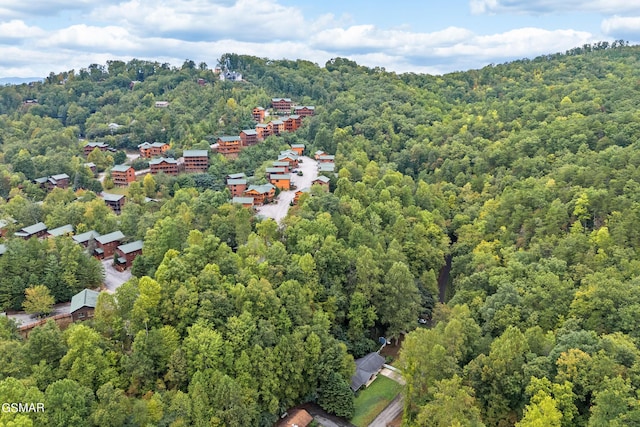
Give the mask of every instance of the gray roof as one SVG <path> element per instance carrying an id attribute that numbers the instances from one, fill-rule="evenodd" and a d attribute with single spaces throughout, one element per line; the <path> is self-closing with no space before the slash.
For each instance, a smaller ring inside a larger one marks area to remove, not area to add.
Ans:
<path id="1" fill-rule="evenodd" d="M 145 148 L 154 147 L 161 148 L 166 145 L 168 145 L 166 143 L 156 142 L 151 143 L 147 142 L 145 142 L 143 143 L 138 145 L 138 148 Z"/>
<path id="2" fill-rule="evenodd" d="M 247 180 L 245 179 L 228 179 L 227 181 L 227 185 L 245 185 L 247 184 Z"/>
<path id="3" fill-rule="evenodd" d="M 290 174 L 271 174 L 269 179 L 286 180 L 290 180 Z"/>
<path id="4" fill-rule="evenodd" d="M 54 236 L 61 236 L 68 233 L 73 233 L 74 229 L 72 225 L 70 224 L 66 224 L 68 225 L 63 225 L 63 226 L 48 230 L 48 234 Z"/>
<path id="5" fill-rule="evenodd" d="M 254 200 L 252 197 L 233 197 L 232 202 L 232 203 L 245 204 L 253 204 Z"/>
<path id="6" fill-rule="evenodd" d="M 254 130 L 256 129 L 245 129 L 247 130 L 242 130 L 241 132 L 246 134 L 247 135 L 255 135 L 258 133 Z"/>
<path id="7" fill-rule="evenodd" d="M 266 124 L 258 124 L 257 123 L 256 128 L 266 128 L 269 126 Z"/>
<path id="8" fill-rule="evenodd" d="M 0 228 L 2 228 L 10 224 L 15 224 L 16 222 L 16 220 L 14 219 L 0 219 Z"/>
<path id="9" fill-rule="evenodd" d="M 131 166 L 130 165 L 120 164 L 122 165 L 117 165 L 112 168 L 111 171 L 121 172 L 125 172 L 131 168 Z"/>
<path id="10" fill-rule="evenodd" d="M 322 175 L 318 176 L 313 182 L 318 181 L 322 181 L 324 183 L 328 183 L 330 182 L 330 178 Z"/>
<path id="11" fill-rule="evenodd" d="M 35 179 L 34 178 L 34 183 L 41 184 L 43 184 L 48 181 L 48 177 L 40 177 Z"/>
<path id="12" fill-rule="evenodd" d="M 278 102 L 276 101 L 282 101 L 291 102 L 291 99 L 289 98 L 272 98 L 272 102 L 274 101 Z"/>
<path id="13" fill-rule="evenodd" d="M 319 163 L 318 166 L 318 170 L 321 172 L 334 172 L 335 170 L 335 164 L 333 163 Z"/>
<path id="14" fill-rule="evenodd" d="M 139 250 L 142 250 L 143 246 L 143 242 L 142 240 L 138 240 L 127 244 L 118 246 L 117 249 L 124 253 L 124 254 L 128 254 Z"/>
<path id="15" fill-rule="evenodd" d="M 90 167 L 88 168 L 95 167 L 96 167 L 96 164 L 92 162 L 89 162 L 82 164 L 86 167 Z"/>
<path id="16" fill-rule="evenodd" d="M 72 237 L 73 240 L 78 243 L 84 243 L 92 239 L 94 239 L 100 236 L 101 235 L 94 230 L 90 230 L 92 231 L 85 232 Z"/>
<path id="17" fill-rule="evenodd" d="M 305 148 L 305 144 L 291 144 L 291 147 L 294 148 Z"/>
<path id="18" fill-rule="evenodd" d="M 108 193 L 103 192 L 102 194 L 101 192 L 101 198 L 106 201 L 112 202 L 116 202 L 120 200 L 125 197 L 124 195 L 120 195 Z"/>
<path id="19" fill-rule="evenodd" d="M 101 142 L 90 142 L 85 145 L 85 146 L 94 147 L 102 147 L 102 148 L 110 146 L 108 144 Z"/>
<path id="20" fill-rule="evenodd" d="M 100 244 L 105 244 L 121 240 L 125 238 L 124 234 L 120 231 L 119 230 L 114 232 L 105 235 L 99 236 L 95 238 Z"/>
<path id="21" fill-rule="evenodd" d="M 272 161 L 272 165 L 276 167 L 279 166 L 283 166 L 287 167 L 289 166 L 289 162 L 274 161 L 273 163 Z"/>
<path id="22" fill-rule="evenodd" d="M 237 179 L 246 178 L 246 174 L 241 172 L 242 173 L 236 173 L 227 175 L 227 179 Z"/>
<path id="23" fill-rule="evenodd" d="M 78 310 L 84 307 L 88 307 L 95 308 L 99 294 L 99 292 L 88 289 L 85 289 L 80 292 L 72 297 L 70 308 L 70 313 L 73 313 Z"/>
<path id="24" fill-rule="evenodd" d="M 274 120 L 270 122 L 275 125 L 275 124 L 280 125 L 284 124 L 285 123 L 281 120 Z"/>
<path id="25" fill-rule="evenodd" d="M 149 161 L 149 165 L 156 165 L 165 162 L 171 164 L 176 164 L 178 163 L 176 159 L 172 158 L 167 158 L 162 157 Z"/>
<path id="26" fill-rule="evenodd" d="M 296 106 L 295 105 L 294 110 L 298 110 L 305 109 L 305 108 L 310 110 L 314 110 L 316 108 L 313 106 Z"/>
<path id="27" fill-rule="evenodd" d="M 61 173 L 63 174 L 59 174 L 53 175 L 50 177 L 57 181 L 60 180 L 65 179 L 69 179 L 69 176 L 65 173 Z"/>
<path id="28" fill-rule="evenodd" d="M 36 223 L 36 224 L 22 228 L 19 232 L 15 233 L 18 236 L 29 236 L 37 233 L 43 231 L 47 230 L 47 229 L 46 225 L 42 222 L 41 222 Z"/>
<path id="29" fill-rule="evenodd" d="M 218 138 L 219 140 L 223 142 L 227 142 L 240 141 L 241 139 L 239 135 L 235 136 L 222 136 Z"/>
<path id="30" fill-rule="evenodd" d="M 265 171 L 267 173 L 285 173 L 285 169 L 286 170 L 284 167 L 269 167 L 271 168 L 266 168 Z"/>
<path id="31" fill-rule="evenodd" d="M 6 253 L 7 248 L 5 244 L 0 244 L 0 255 L 4 255 L 2 254 Z"/>
<path id="32" fill-rule="evenodd" d="M 365 384 L 370 380 L 372 375 L 376 374 L 382 367 L 385 362 L 384 358 L 376 352 L 373 352 L 355 361 L 356 365 L 356 372 L 351 378 L 351 389 L 354 391 L 358 390 L 361 386 Z"/>
<path id="33" fill-rule="evenodd" d="M 335 159 L 335 155 L 332 155 L 324 154 L 319 156 L 319 160 L 333 160 Z"/>
<path id="34" fill-rule="evenodd" d="M 206 150 L 184 150 L 183 153 L 183 157 L 208 157 L 208 151 Z"/>
<path id="35" fill-rule="evenodd" d="M 252 185 L 246 190 L 249 191 L 254 190 L 262 194 L 267 193 L 275 188 L 276 187 L 271 184 L 266 184 L 262 185 Z"/>

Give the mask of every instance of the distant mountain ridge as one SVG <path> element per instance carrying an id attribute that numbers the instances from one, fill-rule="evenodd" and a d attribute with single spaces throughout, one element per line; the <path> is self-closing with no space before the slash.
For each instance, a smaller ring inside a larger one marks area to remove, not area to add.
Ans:
<path id="1" fill-rule="evenodd" d="M 15 85 L 37 81 L 41 81 L 45 79 L 41 77 L 6 77 L 4 78 L 0 78 L 0 85 L 9 85 L 13 84 Z"/>

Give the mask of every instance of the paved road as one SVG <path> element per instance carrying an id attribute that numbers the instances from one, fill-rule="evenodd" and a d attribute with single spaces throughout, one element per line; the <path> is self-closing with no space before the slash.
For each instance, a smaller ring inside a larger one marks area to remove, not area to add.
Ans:
<path id="1" fill-rule="evenodd" d="M 132 275 L 130 269 L 120 272 L 113 267 L 113 258 L 101 260 L 104 268 L 105 274 L 104 284 L 106 292 L 114 293 L 117 288 L 130 279 Z"/>
<path id="2" fill-rule="evenodd" d="M 318 177 L 317 162 L 313 159 L 304 155 L 298 169 L 302 171 L 304 175 L 300 176 L 294 173 L 290 175 L 292 184 L 296 186 L 296 190 L 282 191 L 274 203 L 268 204 L 257 208 L 258 214 L 268 218 L 272 218 L 279 223 L 287 214 L 296 191 L 306 188 L 311 186 L 311 182 Z"/>
<path id="3" fill-rule="evenodd" d="M 385 427 L 393 421 L 397 417 L 402 413 L 403 409 L 403 404 L 404 398 L 402 394 L 399 394 L 369 425 L 369 427 Z"/>
<path id="4" fill-rule="evenodd" d="M 7 317 L 16 321 L 18 326 L 24 326 L 36 323 L 41 320 L 35 316 L 23 312 L 19 312 L 14 314 L 7 314 Z M 54 316 L 60 314 L 68 314 L 70 311 L 70 302 L 64 303 L 56 304 L 53 309 L 52 313 L 48 317 Z"/>

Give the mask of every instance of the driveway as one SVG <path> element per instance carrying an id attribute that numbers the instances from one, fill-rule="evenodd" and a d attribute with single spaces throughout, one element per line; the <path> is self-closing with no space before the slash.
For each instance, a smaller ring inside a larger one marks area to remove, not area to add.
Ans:
<path id="1" fill-rule="evenodd" d="M 132 276 L 130 269 L 120 272 L 114 268 L 113 263 L 113 258 L 101 260 L 105 271 L 104 285 L 105 291 L 110 293 L 114 293 L 116 289 L 131 278 Z"/>
<path id="2" fill-rule="evenodd" d="M 399 394 L 369 425 L 369 427 L 386 427 L 393 422 L 393 420 L 399 416 L 403 411 L 403 406 L 404 398 L 402 394 Z"/>
<path id="3" fill-rule="evenodd" d="M 257 208 L 257 213 L 265 217 L 272 218 L 279 223 L 287 214 L 296 191 L 306 188 L 311 186 L 312 181 L 318 177 L 317 162 L 313 159 L 306 156 L 299 157 L 302 161 L 297 169 L 302 171 L 303 175 L 299 176 L 295 173 L 291 173 L 291 183 L 297 188 L 294 190 L 282 191 L 274 202 Z"/>
<path id="4" fill-rule="evenodd" d="M 31 324 L 36 323 L 42 319 L 36 317 L 36 316 L 22 312 L 18 312 L 14 314 L 7 314 L 7 317 L 15 321 L 18 326 L 26 326 Z M 61 314 L 68 314 L 70 311 L 70 302 L 57 304 L 53 307 L 53 311 L 48 317 L 50 317 Z"/>

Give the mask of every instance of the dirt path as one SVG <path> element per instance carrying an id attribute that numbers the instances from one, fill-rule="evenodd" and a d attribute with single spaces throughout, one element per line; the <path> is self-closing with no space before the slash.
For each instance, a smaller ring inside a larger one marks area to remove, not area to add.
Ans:
<path id="1" fill-rule="evenodd" d="M 294 173 L 291 174 L 291 183 L 297 188 L 294 190 L 282 191 L 274 203 L 268 204 L 257 208 L 257 214 L 265 217 L 272 218 L 279 223 L 287 214 L 296 191 L 306 188 L 311 186 L 312 181 L 318 177 L 317 162 L 313 159 L 303 155 L 302 161 L 299 165 L 298 169 L 302 171 L 304 175 L 300 176 Z"/>

